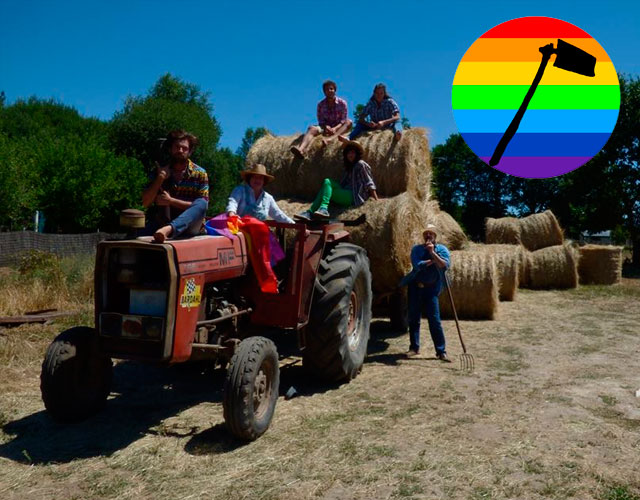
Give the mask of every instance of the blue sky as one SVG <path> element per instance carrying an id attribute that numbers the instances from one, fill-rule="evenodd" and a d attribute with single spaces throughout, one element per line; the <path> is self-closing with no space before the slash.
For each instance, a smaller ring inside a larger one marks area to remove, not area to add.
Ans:
<path id="1" fill-rule="evenodd" d="M 499 23 L 518 17 L 539 15 L 559 18 L 579 26 L 597 40 L 609 54 L 618 71 L 640 75 L 640 1 L 589 1 L 575 2 L 525 1 L 443 2 L 409 1 L 383 2 L 185 1 L 58 1 L 0 0 L 0 90 L 4 90 L 9 103 L 33 95 L 44 98 L 52 97 L 74 107 L 84 115 L 108 119 L 121 108 L 127 95 L 144 95 L 162 74 L 169 72 L 210 92 L 215 115 L 224 129 L 220 144 L 236 150 L 247 127 L 265 126 L 277 134 L 292 134 L 315 122 L 315 103 L 322 98 L 321 82 L 330 77 L 338 82 L 338 94 L 348 100 L 351 112 L 356 103 L 365 103 L 377 81 L 387 82 L 387 88 L 413 126 L 428 127 L 432 145 L 443 142 L 456 128 L 451 107 L 451 87 L 456 67 L 468 47 L 483 33 Z"/>

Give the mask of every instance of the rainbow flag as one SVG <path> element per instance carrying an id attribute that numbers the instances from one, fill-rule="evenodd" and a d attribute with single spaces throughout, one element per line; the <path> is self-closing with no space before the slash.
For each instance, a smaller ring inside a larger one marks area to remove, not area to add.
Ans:
<path id="1" fill-rule="evenodd" d="M 514 137 L 510 141 L 500 161 L 494 168 L 519 177 L 532 178 L 546 178 L 561 175 L 577 168 L 597 154 L 606 143 L 617 121 L 620 104 L 619 82 L 614 66 L 604 49 L 582 29 L 561 20 L 545 17 L 525 17 L 503 23 L 486 32 L 468 49 L 457 68 L 452 87 L 452 105 L 457 126 L 467 145 L 487 164 L 500 140 L 521 104 L 536 74 L 542 57 L 539 48 L 552 42 L 556 48 L 559 38 L 596 57 L 595 77 L 589 77 L 551 66 L 556 56 L 552 56 Z"/>

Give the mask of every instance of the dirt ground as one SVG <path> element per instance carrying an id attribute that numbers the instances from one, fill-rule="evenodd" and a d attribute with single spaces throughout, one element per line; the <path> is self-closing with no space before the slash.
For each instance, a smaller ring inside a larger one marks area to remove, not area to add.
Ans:
<path id="1" fill-rule="evenodd" d="M 462 498 L 467 499 L 536 498 L 565 498 L 619 500 L 640 499 L 640 398 L 634 394 L 640 389 L 640 280 L 634 279 L 613 287 L 583 287 L 570 291 L 519 291 L 514 303 L 500 303 L 499 319 L 489 322 L 460 322 L 468 349 L 475 356 L 476 370 L 471 374 L 460 371 L 456 360 L 461 351 L 453 321 L 444 321 L 452 364 L 445 364 L 432 358 L 427 326 L 423 324 L 424 357 L 407 360 L 401 356 L 408 346 L 407 336 L 393 333 L 385 319 L 374 320 L 368 358 L 361 374 L 349 384 L 337 386 L 319 385 L 305 378 L 299 363 L 282 369 L 281 395 L 293 384 L 300 396 L 287 400 L 280 396 L 271 428 L 257 441 L 246 445 L 232 440 L 224 428 L 221 402 L 222 372 L 175 367 L 164 369 L 124 362 L 115 365 L 114 389 L 105 412 L 73 427 L 55 424 L 43 410 L 39 389 L 40 363 L 47 344 L 61 328 L 90 320 L 90 307 L 77 317 L 50 325 L 26 326 L 0 331 L 0 496 L 5 499 L 200 499 L 307 499 Z"/>

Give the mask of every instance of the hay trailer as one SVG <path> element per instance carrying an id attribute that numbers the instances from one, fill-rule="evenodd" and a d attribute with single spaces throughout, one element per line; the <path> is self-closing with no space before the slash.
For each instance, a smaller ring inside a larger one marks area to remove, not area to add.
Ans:
<path id="1" fill-rule="evenodd" d="M 244 440 L 254 440 L 265 432 L 270 425 L 279 393 L 279 355 L 274 341 L 287 335 L 296 335 L 304 366 L 318 376 L 331 381 L 350 380 L 360 372 L 366 354 L 371 316 L 371 276 L 367 254 L 362 248 L 350 243 L 344 224 L 337 222 L 308 226 L 302 223 L 286 224 L 269 221 L 268 225 L 276 228 L 285 246 L 284 231 L 295 231 L 295 237 L 287 252 L 279 278 L 279 293 L 262 293 L 249 260 L 247 241 L 241 232 L 233 239 L 222 236 L 202 236 L 156 244 L 145 238 L 101 242 L 97 249 L 95 271 L 95 327 L 74 327 L 59 334 L 49 346 L 42 366 L 41 391 L 45 407 L 57 421 L 78 421 L 102 409 L 110 393 L 113 357 L 167 365 L 207 359 L 227 367 L 223 391 L 224 418 L 231 433 Z M 270 339 L 260 333 L 278 331 Z"/>

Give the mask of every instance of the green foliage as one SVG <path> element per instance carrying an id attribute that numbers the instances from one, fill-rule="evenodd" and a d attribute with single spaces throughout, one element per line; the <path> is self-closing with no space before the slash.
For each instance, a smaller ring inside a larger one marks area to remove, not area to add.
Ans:
<path id="1" fill-rule="evenodd" d="M 128 97 L 123 110 L 115 114 L 111 123 L 110 138 L 111 144 L 117 153 L 136 158 L 147 168 L 152 167 L 155 161 L 162 162 L 160 142 L 172 129 L 183 129 L 199 137 L 200 144 L 192 156 L 193 161 L 208 170 L 212 162 L 221 131 L 217 121 L 212 113 L 213 106 L 209 101 L 209 94 L 203 92 L 194 84 L 187 83 L 167 73 L 152 87 L 148 96 Z"/>
<path id="2" fill-rule="evenodd" d="M 3 107 L 4 107 L 6 100 L 6 96 L 4 91 L 0 92 L 0 108 Z"/>
<path id="3" fill-rule="evenodd" d="M 47 284 L 53 284 L 60 283 L 64 278 L 64 274 L 59 257 L 52 253 L 38 250 L 30 250 L 27 254 L 22 257 L 18 266 L 18 271 L 24 278 L 31 279 L 39 279 Z"/>
<path id="4" fill-rule="evenodd" d="M 476 241 L 484 239 L 484 217 L 499 217 L 505 215 L 509 201 L 508 192 L 514 180 L 509 176 L 489 167 L 476 156 L 467 145 L 460 134 L 452 134 L 443 145 L 436 145 L 432 151 L 432 159 L 436 197 L 439 201 L 442 209 L 454 216 L 465 228 L 469 236 Z"/>
<path id="5" fill-rule="evenodd" d="M 45 229 L 49 232 L 61 231 L 67 233 L 94 231 L 99 228 L 108 231 L 116 231 L 118 227 L 119 211 L 125 208 L 139 205 L 141 192 L 146 180 L 142 165 L 135 159 L 119 156 L 102 146 L 100 140 L 88 140 L 69 135 L 65 137 L 55 138 L 44 138 L 34 144 L 30 154 L 30 163 L 39 173 L 34 185 L 38 200 L 37 206 L 44 211 L 46 218 Z"/>
<path id="6" fill-rule="evenodd" d="M 0 164 L 2 171 L 0 178 L 0 220 L 0 228 L 11 230 L 17 230 L 30 224 L 36 207 L 36 193 L 32 190 L 31 185 L 36 173 L 31 169 L 26 168 L 22 158 L 20 145 L 15 141 L 10 141 L 5 134 L 0 133 Z"/>
<path id="7" fill-rule="evenodd" d="M 237 150 L 235 154 L 239 156 L 243 163 L 245 161 L 249 151 L 255 142 L 262 137 L 271 133 L 267 128 L 263 127 L 251 128 L 251 127 L 246 129 L 241 145 Z"/>
<path id="8" fill-rule="evenodd" d="M 208 213 L 210 215 L 217 215 L 225 210 L 229 195 L 234 187 L 241 182 L 239 173 L 242 169 L 244 164 L 242 157 L 235 155 L 229 148 L 223 148 L 218 150 L 214 153 L 213 168 L 214 175 L 209 177 L 210 187 L 210 199 Z"/>

